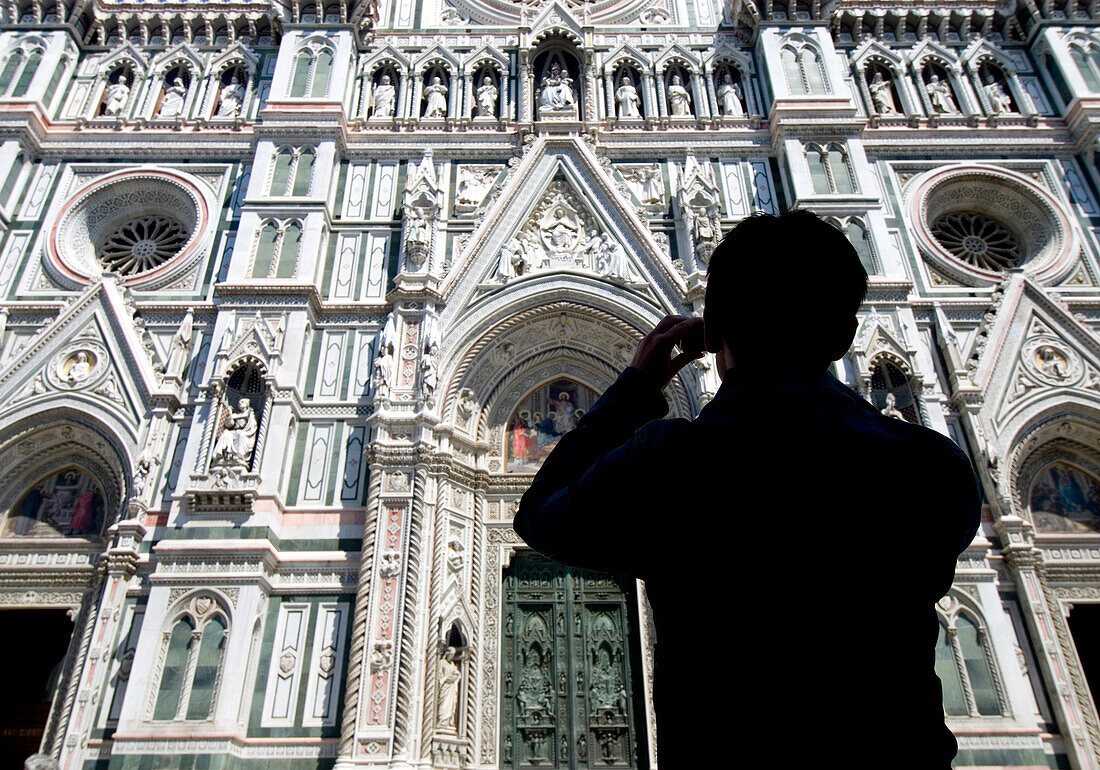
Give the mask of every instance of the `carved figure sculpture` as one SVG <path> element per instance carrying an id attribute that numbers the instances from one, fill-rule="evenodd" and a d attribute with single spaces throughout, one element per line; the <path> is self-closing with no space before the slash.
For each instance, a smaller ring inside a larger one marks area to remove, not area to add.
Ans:
<path id="1" fill-rule="evenodd" d="M 242 107 L 245 93 L 244 86 L 235 72 L 230 82 L 221 88 L 217 117 L 235 117 L 239 115 Z"/>
<path id="2" fill-rule="evenodd" d="M 380 350 L 376 357 L 372 368 L 371 383 L 373 391 L 376 397 L 385 398 L 389 396 L 389 384 L 392 373 L 392 361 L 390 349 L 387 345 L 382 345 Z"/>
<path id="3" fill-rule="evenodd" d="M 499 173 L 499 168 L 480 169 L 468 166 L 459 166 L 458 187 L 456 199 L 456 204 L 463 207 L 474 208 L 481 204 Z"/>
<path id="4" fill-rule="evenodd" d="M 158 113 L 159 117 L 174 117 L 182 113 L 186 94 L 186 90 L 178 77 L 173 77 L 166 85 L 165 90 Z"/>
<path id="5" fill-rule="evenodd" d="M 65 378 L 69 382 L 75 384 L 87 379 L 90 375 L 93 367 L 92 363 L 89 359 L 88 353 L 84 351 L 80 351 L 76 353 L 76 359 L 70 366 L 66 374 Z"/>
<path id="6" fill-rule="evenodd" d="M 447 86 L 443 85 L 440 76 L 433 76 L 431 84 L 424 91 L 426 102 L 423 118 L 442 118 L 446 116 L 447 112 L 448 90 Z"/>
<path id="7" fill-rule="evenodd" d="M 173 337 L 170 346 L 168 360 L 165 366 L 164 373 L 170 376 L 181 376 L 187 361 L 187 357 L 193 333 L 193 309 L 188 309 L 180 326 Z"/>
<path id="8" fill-rule="evenodd" d="M 396 91 L 388 74 L 382 74 L 379 83 L 375 88 L 371 98 L 372 106 L 371 117 L 380 118 L 392 118 L 395 113 Z"/>
<path id="9" fill-rule="evenodd" d="M 426 350 L 420 363 L 422 391 L 426 400 L 431 400 L 437 387 L 438 381 L 438 376 L 436 368 L 437 345 L 431 344 Z"/>
<path id="10" fill-rule="evenodd" d="M 949 82 L 940 79 L 934 71 L 926 84 L 926 88 L 933 111 L 939 114 L 958 114 L 959 110 L 956 106 Z"/>
<path id="11" fill-rule="evenodd" d="M 883 79 L 882 71 L 876 71 L 869 88 L 875 108 L 881 115 L 894 115 L 898 112 L 895 106 L 893 96 L 891 83 Z"/>
<path id="12" fill-rule="evenodd" d="M 413 206 L 406 206 L 405 211 L 406 252 L 415 267 L 422 265 L 429 252 L 431 238 L 428 220 L 420 210 Z"/>
<path id="13" fill-rule="evenodd" d="M 664 204 L 664 188 L 662 175 L 659 166 L 654 166 L 643 170 L 643 202 L 649 204 Z"/>
<path id="14" fill-rule="evenodd" d="M 439 665 L 439 703 L 438 720 L 441 727 L 455 729 L 456 723 L 459 688 L 461 681 L 461 670 L 455 659 L 457 651 L 453 646 L 448 646 L 444 652 Z"/>
<path id="15" fill-rule="evenodd" d="M 728 72 L 724 75 L 722 83 L 719 87 L 717 93 L 721 114 L 725 116 L 740 117 L 744 115 L 744 111 L 742 107 L 742 94 L 739 85 L 733 81 L 731 74 Z"/>
<path id="16" fill-rule="evenodd" d="M 573 85 L 573 81 L 556 61 L 551 66 L 549 72 L 543 77 L 539 94 L 539 118 L 556 116 L 571 117 L 577 117 L 577 96 Z"/>
<path id="17" fill-rule="evenodd" d="M 904 420 L 905 418 L 903 413 L 896 407 L 896 399 L 893 393 L 887 393 L 885 397 L 886 406 L 880 411 L 882 415 Z"/>
<path id="18" fill-rule="evenodd" d="M 223 429 L 216 442 L 212 456 L 212 463 L 247 466 L 251 458 L 258 429 L 258 424 L 253 410 L 247 398 L 239 398 L 236 410 L 231 410 Z M 223 408 L 230 409 L 227 402 Z"/>
<path id="19" fill-rule="evenodd" d="M 1011 99 L 1004 89 L 1002 85 L 991 76 L 987 75 L 985 79 L 985 83 L 984 90 L 988 99 L 992 113 L 996 114 L 1009 113 L 1014 112 Z"/>
<path id="20" fill-rule="evenodd" d="M 523 274 L 527 266 L 526 260 L 524 256 L 524 247 L 518 238 L 511 238 L 502 248 L 494 276 L 499 282 L 504 283 L 511 279 Z"/>
<path id="21" fill-rule="evenodd" d="M 125 75 L 120 75 L 116 83 L 108 85 L 105 92 L 104 115 L 115 116 L 120 115 L 127 105 L 130 89 L 125 77 Z"/>
<path id="22" fill-rule="evenodd" d="M 673 74 L 668 89 L 668 98 L 670 115 L 674 117 L 688 117 L 692 115 L 690 103 L 690 96 L 687 90 L 683 85 L 682 80 L 679 74 Z"/>
<path id="23" fill-rule="evenodd" d="M 600 263 L 597 267 L 601 274 L 612 279 L 629 280 L 630 276 L 630 265 L 624 248 L 606 232 L 602 234 L 600 246 Z"/>
<path id="24" fill-rule="evenodd" d="M 621 119 L 636 119 L 642 117 L 640 109 L 641 100 L 635 87 L 629 76 L 623 75 L 620 82 L 620 86 L 615 94 L 619 109 L 618 117 Z"/>
<path id="25" fill-rule="evenodd" d="M 485 75 L 483 79 L 482 84 L 477 90 L 476 96 L 477 102 L 477 117 L 484 117 L 491 118 L 496 117 L 497 99 L 500 92 L 493 83 L 492 79 L 489 75 Z"/>

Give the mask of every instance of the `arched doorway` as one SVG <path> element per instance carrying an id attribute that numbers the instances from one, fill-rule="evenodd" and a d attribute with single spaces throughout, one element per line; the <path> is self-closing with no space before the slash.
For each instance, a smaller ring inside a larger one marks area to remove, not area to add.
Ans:
<path id="1" fill-rule="evenodd" d="M 567 768 L 648 768 L 635 584 L 630 578 L 571 568 L 526 551 L 517 554 L 503 576 L 503 595 L 501 768 L 540 767 Z"/>

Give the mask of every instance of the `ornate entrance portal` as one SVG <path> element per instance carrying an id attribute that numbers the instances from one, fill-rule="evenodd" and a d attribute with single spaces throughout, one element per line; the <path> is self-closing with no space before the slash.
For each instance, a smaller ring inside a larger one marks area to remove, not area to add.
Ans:
<path id="1" fill-rule="evenodd" d="M 520 553 L 504 574 L 502 724 L 501 767 L 608 768 L 648 768 L 640 719 L 642 713 L 638 632 L 634 584 L 629 578 L 570 568 L 529 553 Z"/>

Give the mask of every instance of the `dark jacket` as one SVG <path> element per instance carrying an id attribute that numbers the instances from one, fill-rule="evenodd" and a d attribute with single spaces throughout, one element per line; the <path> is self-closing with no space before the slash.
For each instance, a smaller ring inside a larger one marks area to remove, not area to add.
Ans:
<path id="1" fill-rule="evenodd" d="M 669 410 L 659 390 L 638 370 L 628 368 L 548 457 L 522 500 L 513 527 L 533 549 L 569 565 L 642 577 L 656 626 L 655 681 L 659 765 L 664 770 L 699 767 L 805 767 L 809 766 L 947 768 L 958 747 L 944 722 L 939 681 L 934 672 L 934 650 L 939 628 L 933 606 L 952 584 L 956 560 L 978 530 L 980 502 L 971 464 L 957 445 L 937 432 L 883 415 L 829 374 L 756 381 L 732 370 L 716 395 L 695 420 L 656 420 Z"/>

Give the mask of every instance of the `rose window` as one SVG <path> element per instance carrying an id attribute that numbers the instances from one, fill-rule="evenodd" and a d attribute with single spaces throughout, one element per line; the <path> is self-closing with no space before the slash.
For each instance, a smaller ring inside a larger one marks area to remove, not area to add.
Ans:
<path id="1" fill-rule="evenodd" d="M 123 223 L 115 228 L 105 237 L 97 250 L 99 258 L 106 268 L 126 276 L 138 275 L 152 270 L 168 261 L 178 254 L 190 237 L 184 225 L 173 219 L 163 216 L 144 216 Z"/>
<path id="2" fill-rule="evenodd" d="M 151 168 L 147 169 L 122 169 L 95 178 L 72 193 L 50 225 L 44 263 L 52 278 L 65 286 L 76 288 L 94 281 L 107 272 L 119 275 L 128 286 L 144 289 L 160 289 L 173 284 L 193 270 L 196 262 L 206 255 L 213 224 L 211 212 L 216 210 L 213 189 L 199 180 L 174 169 Z"/>
<path id="3" fill-rule="evenodd" d="M 956 257 L 980 269 L 1002 271 L 1019 265 L 1021 261 L 1021 250 L 1019 241 L 1007 227 L 997 220 L 978 214 L 967 212 L 958 212 L 942 216 L 933 223 L 931 229 L 932 234 L 946 250 Z"/>

